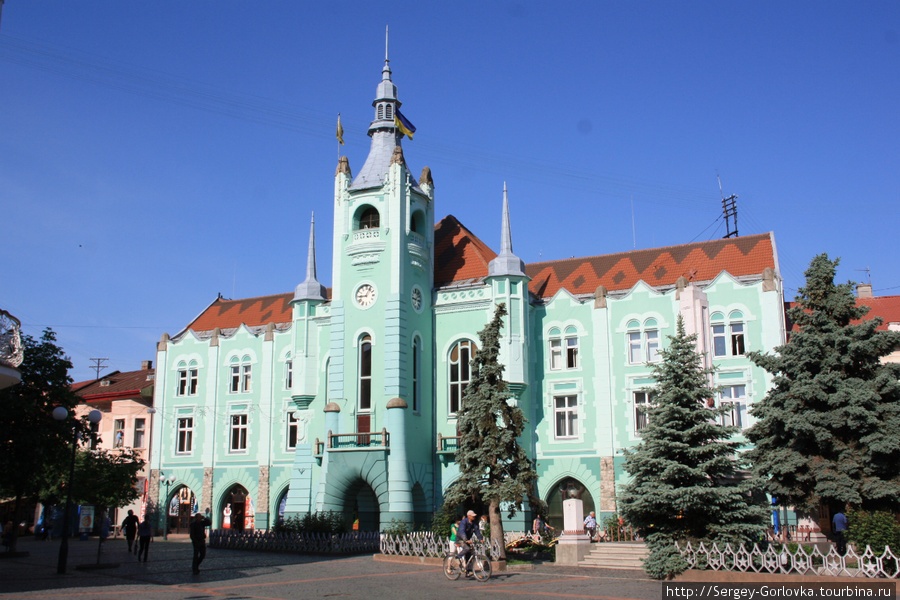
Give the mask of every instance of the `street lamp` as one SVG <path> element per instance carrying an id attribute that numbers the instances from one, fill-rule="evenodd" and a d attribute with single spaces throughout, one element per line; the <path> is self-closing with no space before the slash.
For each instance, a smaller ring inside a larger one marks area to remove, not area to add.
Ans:
<path id="1" fill-rule="evenodd" d="M 161 473 L 160 476 L 160 482 L 166 484 L 165 504 L 162 508 L 164 517 L 163 521 L 164 527 L 164 540 L 167 540 L 169 508 L 170 499 L 169 498 L 169 491 L 170 485 L 176 481 L 176 478 L 173 474 L 167 477 Z"/>
<path id="2" fill-rule="evenodd" d="M 70 472 L 67 487 L 67 498 L 64 513 L 64 522 L 62 538 L 59 553 L 57 570 L 58 574 L 65 574 L 67 564 L 69 531 L 70 525 L 70 509 L 72 501 L 72 492 L 74 485 L 74 474 L 79 434 L 77 424 L 73 426 L 73 434 L 72 455 L 70 467 Z M 64 421 L 69 415 L 69 410 L 61 406 L 57 406 L 52 412 L 53 418 L 58 421 Z M 87 416 L 88 421 L 93 424 L 97 424 L 101 421 L 102 413 L 97 410 L 92 410 Z"/>

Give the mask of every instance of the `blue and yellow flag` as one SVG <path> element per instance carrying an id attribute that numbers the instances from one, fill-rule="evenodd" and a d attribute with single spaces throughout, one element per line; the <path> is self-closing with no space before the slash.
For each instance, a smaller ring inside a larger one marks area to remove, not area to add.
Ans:
<path id="1" fill-rule="evenodd" d="M 401 132 L 409 137 L 409 139 L 412 139 L 415 132 L 416 128 L 412 123 L 401 114 L 399 110 L 395 110 L 395 125 L 399 128 Z"/>

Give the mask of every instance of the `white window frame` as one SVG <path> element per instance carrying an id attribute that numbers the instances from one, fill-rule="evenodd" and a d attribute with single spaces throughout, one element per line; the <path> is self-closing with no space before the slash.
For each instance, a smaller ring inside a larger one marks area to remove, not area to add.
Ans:
<path id="1" fill-rule="evenodd" d="M 285 446 L 287 451 L 294 451 L 297 447 L 299 432 L 299 424 L 301 422 L 297 418 L 294 410 L 287 410 L 285 418 L 286 426 L 286 430 Z"/>
<path id="2" fill-rule="evenodd" d="M 634 318 L 628 323 L 626 334 L 626 352 L 628 359 L 628 364 L 635 365 L 650 363 L 658 363 L 661 359 L 660 353 L 661 347 L 661 327 L 656 318 L 648 318 L 640 324 Z"/>
<path id="3" fill-rule="evenodd" d="M 461 339 L 454 343 L 448 354 L 448 412 L 451 416 L 456 414 L 462 407 L 464 393 L 466 387 L 471 380 L 472 375 L 470 362 L 477 355 L 478 349 L 474 341 L 467 339 Z M 454 351 L 458 352 L 456 361 L 452 358 Z M 464 353 L 468 356 L 468 360 L 461 360 Z M 454 368 L 457 368 L 457 376 L 454 380 Z M 456 391 L 456 404 L 454 408 L 454 391 Z"/>
<path id="4" fill-rule="evenodd" d="M 239 360 L 235 357 L 231 361 L 229 368 L 230 373 L 229 378 L 230 378 L 228 390 L 229 394 L 248 393 L 252 391 L 252 362 L 248 355 Z"/>
<path id="5" fill-rule="evenodd" d="M 244 454 L 248 452 L 249 444 L 249 414 L 244 412 L 230 414 L 229 441 L 229 453 L 236 454 Z"/>
<path id="6" fill-rule="evenodd" d="M 656 396 L 656 392 L 650 389 L 641 389 L 632 391 L 632 398 L 634 411 L 634 428 L 635 434 L 640 435 L 642 430 L 646 428 L 649 424 L 649 414 L 646 412 L 652 404 Z"/>
<path id="7" fill-rule="evenodd" d="M 193 424 L 193 416 L 176 417 L 176 434 L 175 455 L 190 455 L 193 451 L 193 435 L 194 431 Z"/>
<path id="8" fill-rule="evenodd" d="M 747 384 L 730 385 L 722 386 L 719 395 L 719 406 L 730 406 L 730 412 L 721 415 L 720 420 L 721 424 L 727 426 L 735 426 L 744 429 L 745 427 L 741 419 L 741 408 L 747 405 Z"/>
<path id="9" fill-rule="evenodd" d="M 133 426 L 133 448 L 145 448 L 146 432 L 146 418 L 135 418 Z"/>
<path id="10" fill-rule="evenodd" d="M 113 446 L 116 448 L 120 448 L 125 447 L 125 441 L 124 436 L 126 425 L 126 421 L 123 417 L 122 419 L 115 419 L 113 427 Z"/>
<path id="11" fill-rule="evenodd" d="M 293 363 L 292 358 L 290 354 L 288 354 L 284 363 L 284 390 L 292 390 L 293 382 Z"/>
<path id="12" fill-rule="evenodd" d="M 714 358 L 740 357 L 747 355 L 747 332 L 746 328 L 747 320 L 741 311 L 732 311 L 727 317 L 721 312 L 713 313 L 710 319 L 710 329 L 712 336 L 712 354 Z"/>
<path id="13" fill-rule="evenodd" d="M 372 338 L 369 334 L 365 334 L 359 339 L 358 348 L 358 391 L 357 408 L 359 413 L 371 413 L 373 393 L 372 385 L 374 365 L 374 344 Z M 368 353 L 366 356 L 366 345 L 368 348 Z M 364 366 L 368 370 L 367 374 L 364 370 Z M 363 363 L 367 360 L 367 364 Z"/>
<path id="14" fill-rule="evenodd" d="M 414 413 L 418 413 L 421 395 L 421 343 L 420 338 L 415 337 L 413 341 L 412 350 L 412 409 Z"/>
<path id="15" fill-rule="evenodd" d="M 578 439 L 579 435 L 579 396 L 576 392 L 571 394 L 554 394 L 553 398 L 554 426 L 554 438 L 560 440 Z"/>

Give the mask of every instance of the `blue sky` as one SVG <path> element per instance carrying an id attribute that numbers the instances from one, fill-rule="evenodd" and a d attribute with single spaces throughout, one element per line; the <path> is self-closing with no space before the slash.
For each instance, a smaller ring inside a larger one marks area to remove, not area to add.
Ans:
<path id="1" fill-rule="evenodd" d="M 109 357 L 108 369 L 133 370 L 152 358 L 162 332 L 176 333 L 218 296 L 238 298 L 289 292 L 304 278 L 309 216 L 316 211 L 319 279 L 330 286 L 333 180 L 339 149 L 333 132 L 340 111 L 351 169 L 358 172 L 368 152 L 367 128 L 383 61 L 385 25 L 390 25 L 390 62 L 404 113 L 419 129 L 404 145 L 406 159 L 415 175 L 427 164 L 434 174 L 438 218 L 451 213 L 497 250 L 503 181 L 508 184 L 515 252 L 527 262 L 601 254 L 722 237 L 725 232 L 717 173 L 725 195 L 737 194 L 740 235 L 774 231 L 788 299 L 792 298 L 813 255 L 823 252 L 842 258 L 838 280 L 872 280 L 876 295 L 900 295 L 900 268 L 896 259 L 900 203 L 900 2 L 466 2 L 118 1 L 6 0 L 0 24 L 0 193 L 6 247 L 0 305 L 21 319 L 30 336 L 52 326 L 73 362 L 75 380 L 93 378 L 90 357 Z"/>

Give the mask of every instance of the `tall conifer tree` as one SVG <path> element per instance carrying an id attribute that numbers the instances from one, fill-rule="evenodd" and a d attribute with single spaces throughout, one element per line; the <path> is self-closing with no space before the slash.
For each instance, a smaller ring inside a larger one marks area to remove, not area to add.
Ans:
<path id="1" fill-rule="evenodd" d="M 765 398 L 751 410 L 758 422 L 746 433 L 755 446 L 749 454 L 756 472 L 767 480 L 768 491 L 782 503 L 814 511 L 819 505 L 829 505 L 834 509 L 842 509 L 847 505 L 868 510 L 900 511 L 900 364 L 881 364 L 881 359 L 900 345 L 900 333 L 876 330 L 882 319 L 862 320 L 870 309 L 857 305 L 850 282 L 835 286 L 834 279 L 839 260 L 830 261 L 825 253 L 814 257 L 806 274 L 806 282 L 787 314 L 796 327 L 787 343 L 770 354 L 751 353 L 751 359 L 774 376 L 773 386 Z"/>
<path id="2" fill-rule="evenodd" d="M 472 377 L 464 393 L 462 405 L 458 413 L 458 426 L 459 442 L 455 458 L 460 472 L 459 478 L 448 489 L 446 501 L 452 504 L 460 504 L 470 499 L 483 502 L 488 506 L 491 537 L 504 554 L 501 558 L 505 558 L 501 502 L 511 518 L 527 497 L 534 508 L 542 503 L 532 495 L 537 476 L 525 448 L 518 443 L 526 422 L 522 409 L 509 401 L 511 395 L 503 378 L 504 367 L 499 361 L 501 329 L 507 310 L 502 302 L 496 308 L 493 318 L 479 334 L 480 347 L 472 362 Z"/>
<path id="3" fill-rule="evenodd" d="M 764 498 L 754 499 L 750 492 L 753 482 L 740 476 L 737 451 L 739 443 L 729 440 L 739 429 L 721 424 L 721 416 L 728 408 L 712 407 L 716 393 L 709 381 L 710 370 L 703 367 L 702 357 L 695 349 L 696 335 L 687 335 L 679 314 L 676 335 L 669 337 L 669 347 L 661 351 L 662 361 L 651 366 L 656 383 L 656 396 L 648 411 L 648 426 L 641 431 L 641 442 L 626 454 L 625 469 L 634 479 L 624 487 L 619 503 L 621 514 L 645 537 L 650 553 L 644 564 L 646 572 L 654 578 L 669 578 L 688 567 L 674 546 L 675 541 L 698 540 L 739 543 L 753 541 L 762 533 L 767 513 Z"/>

